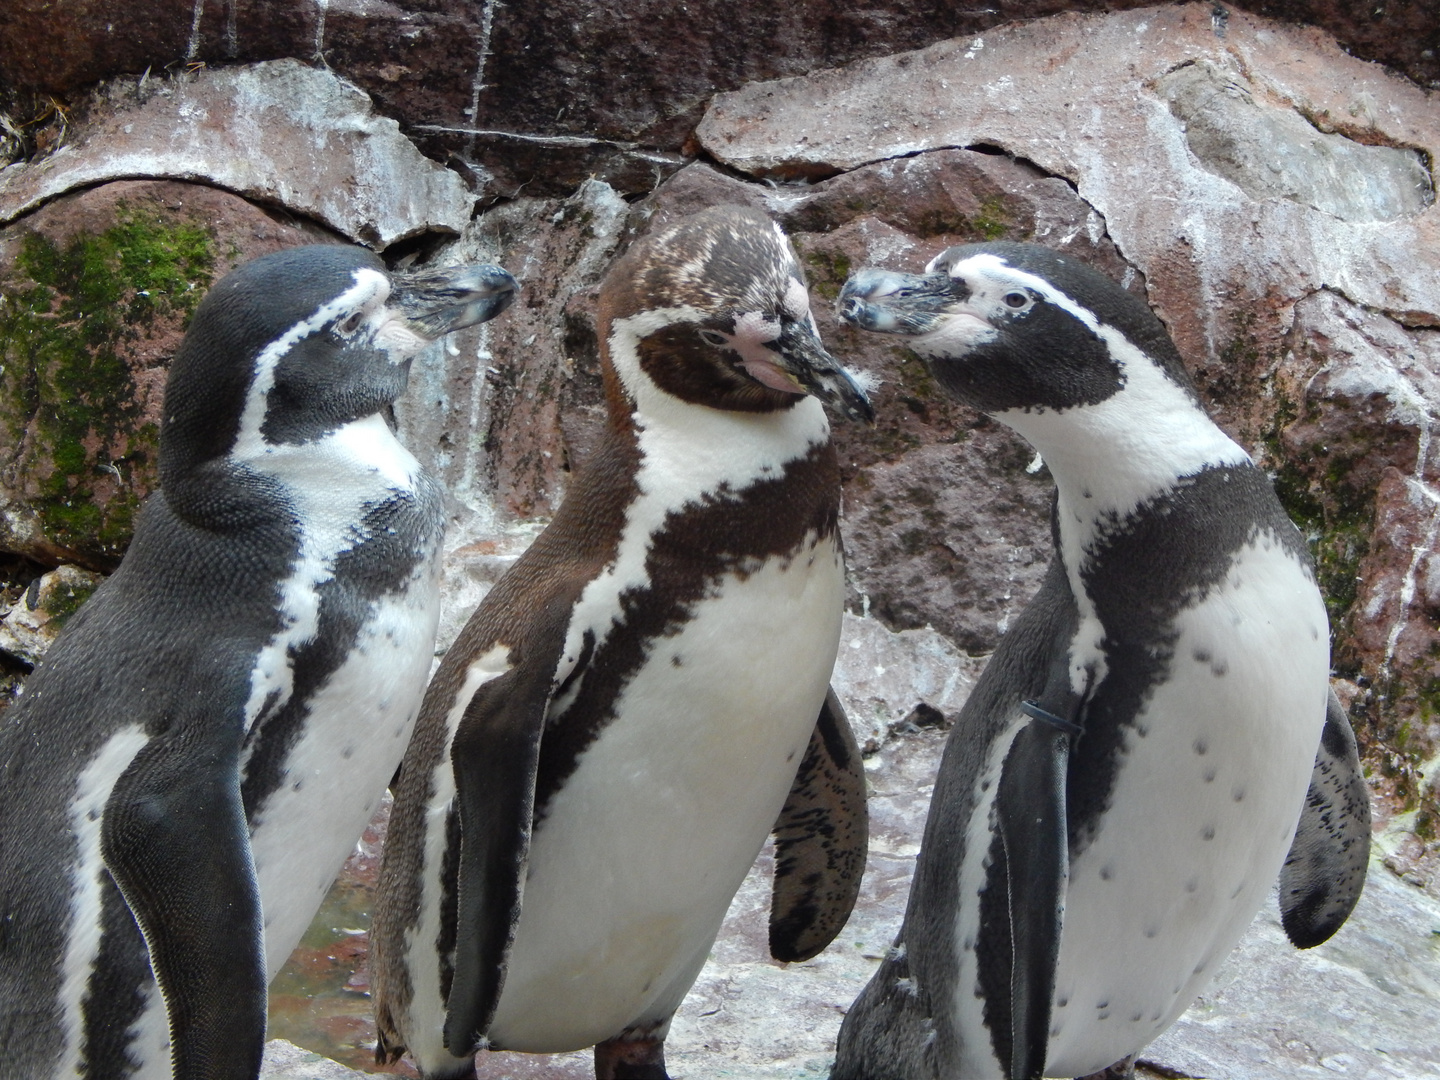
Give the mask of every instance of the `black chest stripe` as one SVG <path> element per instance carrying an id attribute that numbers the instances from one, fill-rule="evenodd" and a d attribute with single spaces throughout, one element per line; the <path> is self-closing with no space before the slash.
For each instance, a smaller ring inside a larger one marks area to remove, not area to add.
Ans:
<path id="1" fill-rule="evenodd" d="M 614 707 L 624 688 L 645 663 L 656 640 L 674 632 L 723 574 L 735 574 L 742 578 L 763 559 L 798 554 L 808 532 L 823 538 L 837 535 L 839 472 L 835 451 L 828 442 L 788 465 L 778 477 L 761 481 L 736 494 L 724 490 L 671 513 L 653 537 L 646 561 L 647 587 L 627 590 L 620 595 L 621 615 L 583 673 L 576 701 L 564 714 L 563 722 L 546 731 L 540 752 L 535 799 L 535 821 L 539 823 L 551 798 L 575 769 L 578 757 L 614 717 Z"/>
<path id="2" fill-rule="evenodd" d="M 311 642 L 292 651 L 293 687 L 290 698 L 274 715 L 262 716 L 249 737 L 254 746 L 246 766 L 241 792 L 248 817 L 284 782 L 285 761 L 303 732 L 313 696 L 345 661 L 356 642 L 376 600 L 404 591 L 424 551 L 435 548 L 443 529 L 442 502 L 433 482 L 421 475 L 417 494 L 399 493 L 367 509 L 357 533 L 363 540 L 336 557 L 333 576 L 317 588 L 320 599 L 317 633 Z"/>
<path id="3" fill-rule="evenodd" d="M 1105 631 L 1104 648 L 1109 674 L 1097 688 L 1086 710 L 1085 735 L 1079 739 L 1070 763 L 1067 786 L 1071 858 L 1095 838 L 1100 817 L 1108 807 L 1123 758 L 1126 734 L 1156 687 L 1168 678 L 1174 654 L 1176 615 L 1200 602 L 1227 574 L 1238 551 L 1253 540 L 1267 535 L 1309 572 L 1311 561 L 1302 536 L 1284 513 L 1264 473 L 1251 464 L 1209 468 L 1181 481 L 1173 490 L 1142 505 L 1127 518 L 1101 526 L 1101 540 L 1081 578 Z"/>

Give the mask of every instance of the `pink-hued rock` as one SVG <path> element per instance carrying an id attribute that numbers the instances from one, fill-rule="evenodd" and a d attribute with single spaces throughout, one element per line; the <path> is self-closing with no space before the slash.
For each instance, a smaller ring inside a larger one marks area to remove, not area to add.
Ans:
<path id="1" fill-rule="evenodd" d="M 304 221 L 262 209 L 233 194 L 207 186 L 169 181 L 125 180 L 66 194 L 0 230 L 0 284 L 7 300 L 0 310 L 0 551 L 16 552 L 48 565 L 74 560 L 94 569 L 113 569 L 128 543 L 135 511 L 156 486 L 158 426 L 166 372 L 194 307 L 211 283 L 241 261 L 297 244 L 338 241 L 338 237 Z"/>
<path id="2" fill-rule="evenodd" d="M 1433 156 L 1440 150 L 1440 116 L 1423 92 L 1347 55 L 1319 35 L 1235 13 L 1220 30 L 1210 6 L 1193 4 L 1098 16 L 1068 16 L 1005 27 L 980 37 L 718 96 L 697 131 L 703 149 L 734 169 L 761 176 L 825 176 L 874 162 L 946 147 L 983 145 L 1000 148 L 1074 184 L 1131 264 L 1145 274 L 1150 298 L 1186 355 L 1215 358 L 1239 336 L 1229 316 L 1243 311 L 1257 320 L 1246 336 L 1274 340 L 1287 307 L 1320 287 L 1336 288 L 1355 301 L 1418 324 L 1440 325 L 1440 276 L 1415 272 L 1415 254 L 1438 247 L 1440 215 L 1430 191 L 1420 201 L 1426 209 L 1384 224 L 1351 223 L 1290 198 L 1254 199 L 1207 167 L 1190 151 L 1183 120 L 1173 114 L 1155 84 L 1184 65 L 1205 61 L 1246 96 L 1215 98 L 1212 108 L 1235 107 L 1286 125 L 1299 113 L 1362 142 L 1402 147 Z"/>
<path id="3" fill-rule="evenodd" d="M 762 178 L 829 177 L 816 190 L 852 183 L 865 170 L 907 168 L 965 146 L 1004 150 L 1055 183 L 1067 182 L 1121 257 L 1122 271 L 1088 255 L 1122 282 L 1133 274 L 1178 345 L 1216 419 L 1273 470 L 1286 505 L 1311 535 L 1333 612 L 1338 667 L 1370 688 L 1353 707 L 1371 763 L 1392 780 L 1398 806 L 1424 802 L 1431 821 L 1440 810 L 1440 793 L 1418 773 L 1440 744 L 1436 715 L 1440 634 L 1431 600 L 1440 583 L 1440 490 L 1431 456 L 1431 420 L 1440 406 L 1440 220 L 1430 163 L 1440 157 L 1440 117 L 1429 94 L 1345 53 L 1323 34 L 1192 3 L 1104 15 L 1063 15 L 805 77 L 758 84 L 718 97 L 697 130 L 701 147 L 732 169 Z M 842 227 L 863 230 L 870 263 L 917 270 L 934 250 L 892 213 Z"/>
<path id="4" fill-rule="evenodd" d="M 246 63 L 288 57 L 329 67 L 373 96 L 383 112 L 410 128 L 431 156 L 455 164 L 495 194 L 565 195 L 588 176 L 603 179 L 627 193 L 646 191 L 679 163 L 678 154 L 711 95 L 744 85 L 983 33 L 1005 23 L 1064 12 L 1133 9 L 1144 0 L 990 0 L 985 5 L 919 4 L 888 0 L 858 6 L 827 0 L 745 5 L 728 0 L 636 0 L 618 5 L 575 0 L 522 4 L 467 0 L 163 0 L 140 6 L 81 0 L 8 0 L 0 9 L 0 83 L 29 94 L 40 109 L 49 95 L 72 98 L 96 80 L 203 64 Z M 1396 0 L 1372 7 L 1337 0 L 1244 0 L 1236 6 L 1276 18 L 1325 27 L 1353 54 L 1389 64 L 1423 86 L 1440 80 L 1440 29 L 1428 0 Z"/>
<path id="5" fill-rule="evenodd" d="M 423 157 L 400 132 L 397 122 L 374 114 L 368 96 L 329 72 L 288 59 L 264 64 L 119 83 L 92 105 L 89 116 L 58 150 L 31 163 L 0 171 L 0 225 L 66 192 L 120 178 L 138 177 L 182 179 L 206 183 L 312 218 L 344 236 L 379 249 L 431 230 L 457 234 L 470 219 L 474 201 L 458 175 Z"/>

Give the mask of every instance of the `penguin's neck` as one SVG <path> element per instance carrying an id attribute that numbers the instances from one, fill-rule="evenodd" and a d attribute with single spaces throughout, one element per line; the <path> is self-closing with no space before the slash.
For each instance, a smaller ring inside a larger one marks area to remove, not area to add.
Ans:
<path id="1" fill-rule="evenodd" d="M 994 414 L 1033 445 L 1049 467 L 1058 489 L 1058 524 L 1068 565 L 1075 568 L 1099 536 L 1130 518 L 1140 506 L 1173 490 L 1179 482 L 1210 467 L 1250 464 L 1250 456 L 1211 420 L 1188 392 L 1147 362 L 1127 365 L 1125 384 L 1116 394 L 1097 404 L 1060 409 L 1013 410 Z"/>
<path id="2" fill-rule="evenodd" d="M 691 404 L 654 387 L 638 396 L 631 419 L 641 459 L 638 480 L 641 491 L 654 496 L 669 491 L 661 500 L 673 507 L 719 490 L 740 491 L 761 479 L 776 479 L 788 463 L 802 458 L 829 440 L 829 425 L 822 404 L 811 396 L 800 399 L 790 408 L 767 412 L 740 412 Z"/>

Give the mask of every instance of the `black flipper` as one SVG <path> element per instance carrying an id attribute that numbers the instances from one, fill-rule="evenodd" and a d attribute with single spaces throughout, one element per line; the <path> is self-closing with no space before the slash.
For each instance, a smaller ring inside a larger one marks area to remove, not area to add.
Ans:
<path id="1" fill-rule="evenodd" d="M 1333 692 L 1329 694 L 1326 719 L 1305 803 L 1289 853 L 1281 873 L 1279 899 L 1284 929 L 1293 945 L 1302 949 L 1314 947 L 1329 939 L 1345 922 L 1362 893 L 1369 857 L 1371 818 L 1368 790 L 1360 766 L 1355 736 L 1343 707 Z"/>
<path id="2" fill-rule="evenodd" d="M 806 961 L 824 949 L 843 928 L 853 908 L 864 872 L 868 841 L 868 817 L 864 768 L 859 748 L 839 700 L 831 688 L 827 695 L 789 795 L 773 829 L 776 847 L 769 939 L 772 957 L 783 962 Z"/>
<path id="3" fill-rule="evenodd" d="M 144 935 L 153 969 L 168 1011 L 175 1076 L 191 1080 L 253 1080 L 261 1065 L 266 1021 L 266 979 L 260 904 L 239 788 L 238 741 L 224 750 L 184 745 L 202 727 L 177 723 L 168 735 L 155 738 L 140 751 L 115 786 L 105 809 L 101 835 L 102 857 Z"/>
<path id="4" fill-rule="evenodd" d="M 1068 872 L 1068 852 L 1065 782 L 1069 759 L 1070 735 L 1047 720 L 1036 718 L 1018 733 L 1006 758 L 996 795 L 995 816 L 998 826 L 992 847 L 991 887 L 982 901 L 982 919 L 1003 918 L 1008 931 L 999 943 L 1010 950 L 1009 964 L 998 969 L 1009 972 L 1009 1078 L 1025 1080 L 1042 1076 L 1048 1045 L 1050 1018 Z M 989 892 L 1004 885 L 1003 897 L 990 898 Z"/>
<path id="5" fill-rule="evenodd" d="M 951 732 L 937 777 L 904 923 L 896 943 L 844 1018 L 831 1080 L 934 1080 L 954 1076 L 962 1055 L 984 1052 L 963 1044 L 969 1035 L 959 1030 L 954 1004 L 959 994 L 982 993 L 985 1024 L 996 1060 L 1007 1073 L 1012 1064 L 1031 1071 L 1047 1050 L 1040 1016 L 1047 1013 L 1056 951 L 1039 940 L 1057 930 L 1060 908 L 1054 900 L 1037 916 L 1023 905 L 1040 903 L 1034 880 L 1023 877 L 1030 839 L 1016 840 L 1025 822 L 1023 785 L 1044 793 L 1052 821 L 1039 830 L 1049 838 L 1047 893 L 1063 897 L 1068 867 L 1064 801 L 1053 793 L 1065 779 L 1065 766 L 1051 756 L 1060 749 L 1046 744 L 1057 724 L 1031 715 L 1027 737 L 1012 739 L 1010 733 L 1031 706 L 1071 725 L 1084 722 L 1084 711 L 1069 693 L 1069 647 L 1080 621 L 1062 562 L 1054 557 L 1037 594 L 1002 641 L 982 673 Z M 967 858 L 984 858 L 986 883 L 979 895 L 979 928 L 973 944 L 979 985 L 959 985 L 965 943 L 955 935 L 957 906 L 975 902 L 961 891 L 960 870 Z M 996 741 L 1011 740 L 993 794 L 1007 810 L 1009 841 L 987 829 L 970 827 L 992 789 L 986 779 Z M 1017 952 L 1014 925 L 1025 919 Z M 1019 862 L 1011 872 L 1007 852 L 1011 848 Z M 969 847 L 977 838 L 982 852 Z"/>
<path id="6" fill-rule="evenodd" d="M 1021 700 L 1018 711 L 1032 719 L 1015 736 L 1002 767 L 993 811 L 997 827 L 991 846 L 990 884 L 981 898 L 982 947 L 992 955 L 990 969 L 1000 977 L 1009 972 L 1008 986 L 992 986 L 987 994 L 987 1018 L 992 1031 L 1008 1031 L 1009 1039 L 996 1040 L 997 1055 L 1007 1063 L 1009 1080 L 1032 1080 L 1044 1074 L 1069 865 L 1067 798 L 1067 777 L 1073 741 L 1083 734 L 1084 699 L 1072 692 L 1068 643 L 1057 642 L 1051 654 L 1044 691 L 1038 700 Z"/>
<path id="7" fill-rule="evenodd" d="M 488 1029 L 501 997 L 509 954 L 519 922 L 522 889 L 531 837 L 540 746 L 557 658 L 562 648 L 569 607 L 567 602 L 544 621 L 551 630 L 527 650 L 511 649 L 513 669 L 481 686 L 468 705 L 451 746 L 461 837 L 456 886 L 456 937 L 453 978 L 448 996 L 444 1043 L 456 1057 L 472 1053 Z"/>

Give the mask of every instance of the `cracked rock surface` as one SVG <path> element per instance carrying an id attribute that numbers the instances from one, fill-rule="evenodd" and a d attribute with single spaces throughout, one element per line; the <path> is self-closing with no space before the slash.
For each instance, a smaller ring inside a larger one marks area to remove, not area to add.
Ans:
<path id="1" fill-rule="evenodd" d="M 1312 32 L 1191 3 L 1103 15 L 1062 15 L 799 78 L 756 84 L 717 97 L 696 131 L 702 147 L 733 170 L 761 179 L 807 178 L 822 190 L 872 168 L 891 169 L 960 147 L 1000 150 L 1069 185 L 1123 263 L 1140 287 L 1175 339 L 1218 423 L 1273 471 L 1285 506 L 1311 537 L 1331 611 L 1336 671 L 1362 684 L 1351 711 L 1390 809 L 1424 804 L 1423 822 L 1440 820 L 1430 760 L 1440 752 L 1440 636 L 1429 581 L 1440 524 L 1440 481 L 1431 432 L 1435 408 L 1435 334 L 1440 325 L 1440 220 L 1429 163 L 1440 157 L 1440 115 L 1429 95 L 1353 58 Z M 914 271 L 937 249 L 884 213 L 863 213 L 844 227 L 864 236 L 868 263 Z M 964 238 L 1030 239 L 1041 229 L 1005 215 L 1002 200 L 987 217 L 968 216 Z M 1043 241 L 1101 263 L 1084 232 L 1051 231 Z"/>
<path id="2" fill-rule="evenodd" d="M 603 421 L 594 312 L 597 285 L 613 258 L 647 226 L 716 202 L 746 202 L 783 223 L 804 262 L 822 335 L 834 353 L 878 378 L 876 426 L 838 425 L 850 589 L 837 683 L 867 752 L 875 822 L 869 874 L 854 921 L 826 954 L 785 971 L 764 958 L 765 858 L 737 897 L 712 961 L 676 1020 L 671 1059 L 677 1076 L 824 1076 L 840 1016 L 898 927 L 940 746 L 983 660 L 1034 591 L 1049 557 L 1049 479 L 1042 463 L 1007 429 L 944 398 L 908 351 L 838 324 L 830 305 L 849 272 L 865 264 L 914 270 L 952 243 L 1028 239 L 1074 253 L 1146 299 L 1168 325 L 1219 422 L 1270 469 L 1287 508 L 1310 538 L 1332 617 L 1337 685 L 1355 720 L 1382 812 L 1376 869 L 1355 920 L 1330 944 L 1305 955 L 1288 950 L 1268 908 L 1202 1000 L 1147 1055 L 1164 1073 L 1236 1078 L 1439 1076 L 1440 902 L 1440 463 L 1431 430 L 1440 395 L 1440 226 L 1432 169 L 1440 144 L 1435 96 L 1341 48 L 1390 26 L 1415 78 L 1440 30 L 1420 0 L 1393 4 L 1346 39 L 1203 3 L 995 24 L 1076 4 L 922 13 L 889 6 L 840 10 L 812 0 L 772 13 L 692 0 L 688 24 L 652 5 L 502 4 L 164 0 L 143 29 L 129 13 L 17 0 L 0 11 L 0 92 L 39 77 L 9 50 L 8 27 L 90 49 L 52 48 L 57 80 L 131 74 L 14 132 L 0 123 L 0 154 L 37 152 L 0 172 L 0 703 L 47 642 L 28 633 L 30 582 L 114 566 L 138 501 L 152 489 L 158 393 L 193 299 L 234 263 L 289 244 L 340 239 L 368 242 L 394 263 L 501 262 L 523 286 L 510 311 L 418 356 L 395 417 L 403 439 L 443 482 L 451 511 L 441 649 L 558 504 Z M 363 928 L 381 832 L 372 831 L 274 994 L 274 1033 L 365 1066 L 369 1028 Z M 585 1054 L 547 1058 L 487 1055 L 484 1076 L 584 1077 Z M 267 1068 L 274 1080 L 336 1080 L 344 1067 L 274 1043 Z M 1337 22 L 1337 4 L 1265 1 L 1266 10 Z"/>

